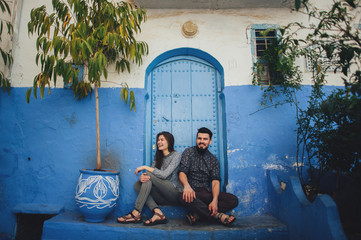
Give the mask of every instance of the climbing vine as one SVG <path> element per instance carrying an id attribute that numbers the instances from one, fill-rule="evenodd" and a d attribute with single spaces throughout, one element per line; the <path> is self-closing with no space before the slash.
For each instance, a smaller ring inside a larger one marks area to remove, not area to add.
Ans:
<path id="1" fill-rule="evenodd" d="M 301 2 L 305 8 L 298 8 L 300 12 L 309 16 L 314 24 L 304 25 L 297 23 L 292 23 L 279 29 L 280 34 L 276 41 L 262 55 L 259 62 L 266 62 L 270 71 L 276 78 L 270 85 L 262 87 L 263 95 L 262 104 L 266 106 L 276 106 L 280 104 L 289 103 L 295 106 L 297 119 L 297 168 L 302 184 L 306 186 L 306 181 L 303 177 L 303 169 L 307 169 L 311 180 L 311 195 L 315 196 L 319 190 L 320 179 L 325 173 L 332 172 L 349 176 L 357 183 L 361 178 L 361 170 L 360 165 L 361 155 L 361 40 L 359 20 L 356 15 L 360 10 L 360 2 L 352 0 L 334 1 L 328 11 L 321 10 L 305 1 Z M 296 63 L 300 58 L 308 58 L 310 68 L 312 88 L 306 108 L 301 106 L 296 96 L 302 88 L 301 83 L 305 79 Z M 336 74 L 344 82 L 344 87 L 335 90 L 330 94 L 325 94 L 324 88 L 329 74 Z M 261 65 L 256 63 L 253 75 L 253 85 L 259 85 L 263 69 Z M 307 32 L 306 37 L 300 38 L 298 34 Z M 283 96 L 282 100 L 274 100 L 276 96 Z"/>

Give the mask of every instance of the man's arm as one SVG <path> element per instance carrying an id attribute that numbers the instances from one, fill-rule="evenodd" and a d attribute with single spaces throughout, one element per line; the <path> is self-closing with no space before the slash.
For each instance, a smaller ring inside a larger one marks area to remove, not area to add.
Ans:
<path id="1" fill-rule="evenodd" d="M 184 188 L 183 193 L 183 200 L 184 200 L 189 203 L 193 202 L 193 201 L 196 197 L 195 192 L 191 187 L 188 181 L 187 175 L 183 172 L 179 172 L 179 179 L 182 184 Z"/>
<path id="2" fill-rule="evenodd" d="M 220 184 L 219 180 L 213 180 L 212 183 L 212 191 L 213 199 L 211 203 L 209 205 L 209 209 L 211 213 L 211 216 L 213 216 L 217 214 L 218 212 L 218 198 L 220 191 Z"/>

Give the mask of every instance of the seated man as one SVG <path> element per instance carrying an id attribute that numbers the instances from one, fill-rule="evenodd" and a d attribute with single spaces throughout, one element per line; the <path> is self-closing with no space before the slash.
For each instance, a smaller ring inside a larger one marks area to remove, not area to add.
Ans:
<path id="1" fill-rule="evenodd" d="M 203 127 L 198 130 L 196 141 L 196 146 L 185 149 L 182 155 L 179 171 L 179 181 L 183 184 L 184 190 L 179 196 L 180 203 L 186 207 L 191 212 L 187 216 L 188 221 L 192 225 L 196 223 L 201 216 L 209 219 L 213 218 L 216 219 L 225 226 L 231 226 L 236 219 L 234 216 L 225 214 L 225 212 L 229 211 L 238 205 L 238 200 L 235 195 L 223 192 L 220 192 L 220 172 L 219 161 L 213 154 L 209 152 L 208 147 L 211 143 L 212 133 L 208 128 Z"/>

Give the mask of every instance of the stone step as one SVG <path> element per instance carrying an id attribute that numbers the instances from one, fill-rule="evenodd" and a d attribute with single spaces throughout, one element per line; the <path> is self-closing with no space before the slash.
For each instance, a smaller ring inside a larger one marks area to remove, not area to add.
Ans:
<path id="1" fill-rule="evenodd" d="M 92 240 L 104 239 L 108 240 L 121 239 L 138 239 L 149 240 L 178 239 L 182 240 L 195 239 L 199 240 L 206 239 L 235 239 L 240 240 L 255 239 L 259 240 L 264 239 L 270 240 L 274 239 L 277 240 L 288 239 L 288 233 L 286 225 L 285 225 L 272 216 L 268 215 L 238 217 L 235 223 L 230 227 L 226 227 L 215 222 L 199 222 L 194 226 L 190 226 L 185 219 L 173 218 L 169 218 L 169 223 L 150 227 L 142 224 L 121 224 L 117 223 L 115 218 L 109 219 L 101 223 L 89 223 L 85 222 L 80 214 L 75 212 L 64 212 L 44 222 L 42 239 L 45 240 L 83 239 Z"/>

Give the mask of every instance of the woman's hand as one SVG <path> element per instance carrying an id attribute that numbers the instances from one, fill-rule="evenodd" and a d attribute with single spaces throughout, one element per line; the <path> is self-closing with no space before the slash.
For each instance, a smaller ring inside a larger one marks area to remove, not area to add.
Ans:
<path id="1" fill-rule="evenodd" d="M 148 173 L 144 173 L 139 177 L 139 181 L 143 183 L 144 183 L 150 180 L 150 176 L 148 175 L 146 174 Z"/>
<path id="2" fill-rule="evenodd" d="M 141 167 L 137 167 L 135 170 L 134 175 L 135 173 L 138 177 L 138 173 L 141 171 L 146 170 L 146 167 L 148 166 L 139 166 Z"/>

